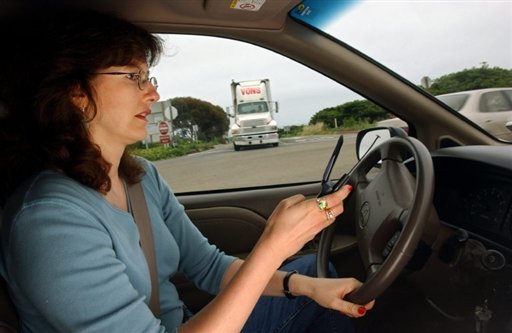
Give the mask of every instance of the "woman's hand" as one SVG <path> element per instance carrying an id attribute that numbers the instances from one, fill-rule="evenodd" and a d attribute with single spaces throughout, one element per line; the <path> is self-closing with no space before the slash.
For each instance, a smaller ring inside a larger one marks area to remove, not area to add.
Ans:
<path id="1" fill-rule="evenodd" d="M 365 315 L 366 311 L 372 308 L 375 301 L 372 301 L 364 305 L 355 304 L 343 299 L 346 295 L 359 288 L 363 284 L 355 278 L 316 278 L 300 275 L 293 275 L 290 280 L 290 288 L 294 293 L 307 296 L 315 301 L 320 305 L 326 308 L 336 310 L 350 317 L 361 317 Z"/>
<path id="2" fill-rule="evenodd" d="M 344 210 L 343 201 L 349 194 L 352 189 L 351 185 L 346 185 L 336 192 L 325 196 L 321 198 L 320 202 L 315 199 L 308 199 L 307 201 L 303 195 L 296 195 L 283 200 L 278 205 L 268 220 L 266 228 L 259 241 L 272 250 L 274 255 L 284 260 L 297 252 L 309 241 L 323 229 L 330 225 Z"/>

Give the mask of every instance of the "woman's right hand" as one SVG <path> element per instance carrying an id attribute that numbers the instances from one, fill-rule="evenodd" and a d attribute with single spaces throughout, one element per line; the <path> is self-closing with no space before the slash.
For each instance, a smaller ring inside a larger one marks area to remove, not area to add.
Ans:
<path id="1" fill-rule="evenodd" d="M 345 185 L 338 191 L 325 196 L 319 199 L 326 201 L 326 208 L 321 209 L 320 205 L 316 199 L 307 199 L 302 195 L 297 195 L 284 199 L 279 203 L 268 220 L 266 227 L 260 239 L 260 242 L 271 248 L 275 256 L 281 256 L 283 261 L 300 250 L 303 246 L 322 230 L 334 222 L 337 216 L 343 213 L 344 209 L 343 202 L 348 196 L 353 188 L 349 185 Z"/>

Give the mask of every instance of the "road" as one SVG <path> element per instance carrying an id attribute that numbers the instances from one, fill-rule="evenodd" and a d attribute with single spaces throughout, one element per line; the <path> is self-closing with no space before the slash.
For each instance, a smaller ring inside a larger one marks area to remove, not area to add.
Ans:
<path id="1" fill-rule="evenodd" d="M 273 147 L 257 149 L 248 149 L 235 152 L 231 144 L 218 145 L 214 149 L 203 152 L 156 162 L 157 168 L 176 193 L 194 191 L 200 191 L 225 188 L 249 187 L 259 185 L 269 185 L 320 180 L 339 136 L 326 136 L 297 137 L 283 139 L 278 147 Z M 344 134 L 344 144 L 340 155 L 332 174 L 333 178 L 337 178 L 352 167 L 355 163 L 355 134 Z"/>

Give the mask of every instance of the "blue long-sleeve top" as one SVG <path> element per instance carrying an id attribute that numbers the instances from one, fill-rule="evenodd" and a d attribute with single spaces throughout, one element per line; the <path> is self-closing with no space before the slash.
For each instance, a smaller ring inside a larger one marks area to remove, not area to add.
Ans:
<path id="1" fill-rule="evenodd" d="M 153 316 L 148 306 L 151 284 L 149 270 L 139 243 L 139 232 L 131 214 L 115 208 L 108 203 L 101 194 L 60 173 L 49 171 L 42 172 L 21 186 L 9 200 L 3 213 L 0 271 L 8 283 L 11 296 L 18 310 L 24 332 L 174 332 L 181 322 L 183 314 L 182 305 L 175 287 L 169 280 L 176 272 L 182 272 L 200 288 L 213 294 L 218 292 L 223 274 L 234 259 L 221 252 L 207 241 L 192 223 L 166 183 L 159 175 L 154 165 L 140 158 L 146 172 L 142 184 L 153 230 L 159 283 L 161 315 L 159 320 Z"/>

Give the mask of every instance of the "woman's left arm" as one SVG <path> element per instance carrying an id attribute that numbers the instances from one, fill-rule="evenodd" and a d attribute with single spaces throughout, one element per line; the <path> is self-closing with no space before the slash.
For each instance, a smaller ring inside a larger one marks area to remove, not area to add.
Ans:
<path id="1" fill-rule="evenodd" d="M 351 317 L 360 317 L 373 307 L 374 301 L 364 305 L 355 304 L 344 300 L 345 296 L 361 286 L 361 282 L 354 278 L 318 278 L 306 276 L 297 273 L 290 276 L 288 283 L 290 293 L 295 296 L 305 296 L 311 298 L 323 307 L 339 311 L 344 314 Z M 287 272 L 277 270 L 266 287 L 263 295 L 268 296 L 284 296 L 283 289 L 283 281 Z M 228 268 L 222 280 L 221 289 L 228 283 L 238 270 L 243 263 L 243 260 L 237 259 Z"/>

